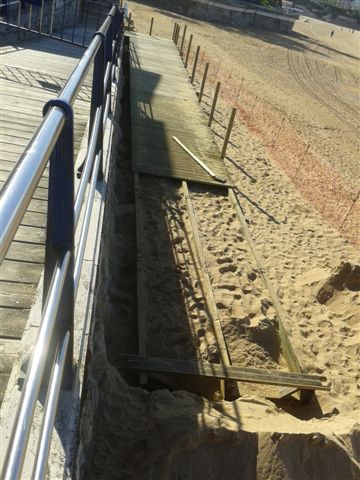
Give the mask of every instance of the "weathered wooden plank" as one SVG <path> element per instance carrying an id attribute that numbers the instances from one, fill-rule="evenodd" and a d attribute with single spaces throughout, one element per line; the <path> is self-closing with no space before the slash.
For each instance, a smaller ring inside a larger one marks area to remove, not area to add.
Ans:
<path id="1" fill-rule="evenodd" d="M 242 228 L 242 232 L 250 247 L 265 285 L 267 287 L 275 309 L 277 313 L 277 320 L 282 353 L 287 363 L 289 370 L 293 372 L 302 372 L 303 370 L 295 353 L 288 336 L 288 333 L 284 325 L 285 313 L 281 305 L 280 301 L 267 276 L 263 267 L 262 262 L 253 242 L 244 216 L 242 212 L 236 196 L 233 190 L 230 188 L 228 195 L 230 200 L 234 207 L 240 222 Z"/>
<path id="2" fill-rule="evenodd" d="M 3 153 L 12 153 L 17 154 L 17 155 L 19 159 L 22 152 L 23 152 L 24 148 L 20 146 L 10 144 L 6 144 L 2 143 L 1 145 L 1 149 Z"/>
<path id="3" fill-rule="evenodd" d="M 46 178 L 41 178 L 38 184 L 38 186 L 44 189 L 47 189 L 48 187 L 48 179 Z M 8 178 L 9 174 L 9 173 L 1 169 L 0 170 L 0 182 L 3 182 Z"/>
<path id="4" fill-rule="evenodd" d="M 0 325 L 0 335 L 3 337 L 8 337 L 21 339 L 22 335 L 29 313 L 29 309 L 7 308 L 0 307 L 1 324 Z"/>
<path id="5" fill-rule="evenodd" d="M 11 129 L 6 128 L 2 128 L 2 130 L 0 134 L 0 142 L 5 143 L 11 143 L 15 140 L 19 142 L 21 141 L 23 144 L 27 145 L 32 136 L 33 133 L 32 133 L 29 128 L 29 131 L 23 131 L 22 132 L 20 128 L 9 130 Z"/>
<path id="6" fill-rule="evenodd" d="M 24 112 L 29 110 L 34 111 L 37 115 L 42 114 L 42 109 L 44 104 L 55 95 L 47 95 L 42 98 L 36 96 L 30 95 L 29 96 L 26 101 L 26 103 L 24 106 L 24 101 L 22 96 L 15 93 L 8 92 L 10 93 L 5 97 L 0 98 L 3 106 L 15 106 L 16 109 L 20 107 Z M 86 102 L 83 106 L 82 103 L 78 102 L 75 107 L 78 113 L 82 114 L 86 114 L 88 106 L 87 107 Z"/>
<path id="7" fill-rule="evenodd" d="M 46 237 L 46 232 L 44 228 L 40 228 L 26 225 L 19 225 L 18 229 L 14 238 L 17 241 L 35 244 L 44 245 Z"/>
<path id="8" fill-rule="evenodd" d="M 24 216 L 21 222 L 21 225 L 37 227 L 41 228 L 45 228 L 46 227 L 47 217 L 45 213 L 39 213 L 35 212 L 27 211 Z"/>
<path id="9" fill-rule="evenodd" d="M 39 281 L 43 266 L 40 264 L 21 261 L 11 260 L 5 259 L 2 263 L 0 267 L 0 280 L 3 281 L 18 282 L 22 283 L 37 284 Z"/>
<path id="10" fill-rule="evenodd" d="M 16 260 L 28 262 L 44 264 L 45 250 L 44 245 L 39 245 L 35 244 L 13 241 L 7 253 L 6 258 L 10 260 Z"/>
<path id="11" fill-rule="evenodd" d="M 0 306 L 10 308 L 30 308 L 32 304 L 36 290 L 36 286 L 32 284 L 15 283 L 4 281 L 0 281 Z"/>
<path id="12" fill-rule="evenodd" d="M 3 149 L 0 149 L 0 165 L 2 165 L 2 162 L 5 161 L 16 163 L 17 163 L 18 159 L 19 159 L 19 155 L 15 153 L 8 152 L 4 152 Z"/>
<path id="13" fill-rule="evenodd" d="M 207 120 L 197 102 L 195 94 L 175 47 L 157 39 L 151 39 L 149 43 L 145 37 L 132 37 L 131 42 L 131 65 L 130 74 L 132 138 L 132 165 L 135 172 L 218 185 L 218 181 L 209 175 L 198 165 L 173 141 L 172 137 L 176 136 L 198 157 L 208 165 L 218 178 L 225 178 L 229 184 L 226 167 L 220 159 L 220 153 L 207 126 Z"/>
<path id="14" fill-rule="evenodd" d="M 210 377 L 241 382 L 279 386 L 284 386 L 307 390 L 317 390 L 330 391 L 330 385 L 325 383 L 327 381 L 326 377 L 322 376 L 295 374 L 287 372 L 272 370 L 245 368 L 233 365 L 229 366 L 184 360 L 153 357 L 148 357 L 124 354 L 120 354 L 117 358 L 116 364 L 117 368 L 147 372 L 156 372 L 198 376 L 203 377 Z"/>
<path id="15" fill-rule="evenodd" d="M 35 199 L 33 198 L 30 202 L 27 210 L 31 212 L 42 213 L 47 213 L 47 201 L 39 199 Z"/>
<path id="16" fill-rule="evenodd" d="M 38 126 L 40 125 L 42 118 L 40 115 L 35 117 L 31 117 L 30 112 L 34 111 L 32 110 L 25 113 L 27 120 L 19 118 L 17 119 L 8 116 L 8 111 L 2 108 L 0 115 L 4 119 L 2 120 L 8 119 L 8 123 L 7 121 L 5 126 L 2 121 L 2 127 L 3 131 L 17 131 L 23 128 L 26 133 L 35 132 Z M 19 112 L 14 111 L 14 114 L 17 114 Z"/>
<path id="17" fill-rule="evenodd" d="M 24 121 L 25 128 L 28 124 L 31 124 L 36 121 L 37 123 L 42 117 L 42 111 L 35 111 L 31 108 L 27 108 L 25 104 L 22 109 L 21 105 L 13 106 L 10 104 L 0 103 L 0 112 L 1 116 L 5 115 L 8 117 L 10 122 L 14 122 L 18 124 L 21 120 L 25 120 Z"/>
<path id="18" fill-rule="evenodd" d="M 182 181 L 182 186 L 193 235 L 193 239 L 195 244 L 195 251 L 193 257 L 197 263 L 197 270 L 199 273 L 199 279 L 202 285 L 202 289 L 205 293 L 205 299 L 210 315 L 210 320 L 212 328 L 219 350 L 221 361 L 226 367 L 231 365 L 231 359 L 226 344 L 222 328 L 221 321 L 213 291 L 209 274 L 207 269 L 199 232 L 193 207 L 189 193 L 186 181 Z M 222 382 L 221 387 L 222 394 L 224 399 L 226 394 L 225 389 L 225 384 Z"/>

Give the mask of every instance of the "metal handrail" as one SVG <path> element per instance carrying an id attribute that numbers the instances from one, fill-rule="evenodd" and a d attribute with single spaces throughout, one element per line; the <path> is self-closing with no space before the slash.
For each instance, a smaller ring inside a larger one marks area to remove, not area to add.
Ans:
<path id="1" fill-rule="evenodd" d="M 47 113 L 44 119 L 0 192 L 0 218 L 1 224 L 0 247 L 0 263 L 2 262 L 9 248 L 17 229 L 35 190 L 65 123 L 65 112 L 58 107 L 53 107 Z M 101 37 L 96 35 L 86 51 L 58 97 L 72 105 L 81 87 L 85 77 L 100 46 Z"/>
<path id="2" fill-rule="evenodd" d="M 1 476 L 5 480 L 12 480 L 20 478 L 23 467 L 37 400 L 42 384 L 47 381 L 48 389 L 39 441 L 34 465 L 32 478 L 41 479 L 45 477 L 53 429 L 61 385 L 70 385 L 72 381 L 74 304 L 78 287 L 97 181 L 102 175 L 103 129 L 110 108 L 112 69 L 122 51 L 119 47 L 123 33 L 123 11 L 113 6 L 58 97 L 45 105 L 43 120 L 0 193 L 0 219 L 1 223 L 0 252 L 0 264 L 4 258 L 50 157 L 47 231 L 42 320 L 24 383 L 9 442 Z M 72 107 L 93 61 L 94 65 L 88 146 L 76 200 L 74 199 L 73 116 Z M 89 178 L 90 186 L 76 256 L 74 240 Z M 49 381 L 47 373 L 49 364 L 53 368 Z"/>

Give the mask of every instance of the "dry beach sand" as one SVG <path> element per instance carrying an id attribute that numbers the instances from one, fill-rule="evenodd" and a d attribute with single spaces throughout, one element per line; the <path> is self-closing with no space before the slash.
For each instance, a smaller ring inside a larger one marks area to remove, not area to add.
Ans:
<path id="1" fill-rule="evenodd" d="M 83 419 L 80 477 L 93 479 L 180 480 L 254 480 L 321 479 L 348 480 L 360 478 L 360 257 L 358 247 L 350 242 L 319 213 L 285 172 L 273 148 L 264 146 L 263 138 L 247 122 L 237 121 L 225 161 L 247 221 L 253 241 L 286 315 L 286 322 L 299 360 L 309 373 L 326 375 L 331 383 L 331 392 L 319 393 L 309 405 L 301 406 L 295 399 L 276 403 L 264 399 L 268 389 L 261 386 L 239 384 L 240 398 L 234 402 L 217 401 L 215 385 L 200 385 L 207 398 L 183 391 L 187 387 L 179 378 L 179 390 L 171 392 L 167 389 L 148 391 L 137 387 L 130 376 L 126 382 L 115 367 L 118 352 L 136 353 L 136 276 L 133 269 L 137 249 L 124 234 L 135 235 L 133 193 L 123 188 L 132 175 L 126 168 L 126 152 L 120 151 L 122 162 L 113 199 L 116 212 L 105 243 L 110 253 L 102 268 L 107 279 L 102 283 L 89 372 L 89 384 Z M 151 16 L 155 18 L 154 35 L 171 38 L 174 20 L 186 23 L 211 58 L 221 60 L 223 74 L 246 78 L 243 95 L 250 103 L 254 97 L 279 119 L 284 115 L 292 121 L 281 144 L 282 152 L 296 150 L 292 140 L 301 136 L 336 170 L 350 188 L 359 188 L 358 135 L 355 130 L 359 120 L 359 34 L 335 28 L 334 42 L 329 47 L 328 24 L 297 22 L 294 36 L 254 30 L 235 31 L 182 17 L 135 2 L 129 2 L 136 31 L 148 32 Z M 149 355 L 218 361 L 219 353 L 191 245 L 189 217 L 181 184 L 163 179 L 141 177 L 143 265 L 148 333 L 146 348 Z M 250 250 L 228 200 L 218 190 L 199 187 L 191 187 L 191 195 L 204 247 L 205 264 L 233 363 L 245 366 L 287 370 L 279 348 L 274 324 L 276 315 Z M 316 93 L 323 92 L 321 102 L 294 77 L 288 63 L 290 50 L 296 61 L 305 63 L 303 49 L 324 74 Z M 212 129 L 220 147 L 235 93 L 230 91 L 220 99 Z M 207 87 L 203 104 L 204 114 L 208 114 L 213 90 Z M 112 266 L 113 252 L 123 252 Z M 335 92 L 338 100 L 331 99 L 329 91 Z"/>

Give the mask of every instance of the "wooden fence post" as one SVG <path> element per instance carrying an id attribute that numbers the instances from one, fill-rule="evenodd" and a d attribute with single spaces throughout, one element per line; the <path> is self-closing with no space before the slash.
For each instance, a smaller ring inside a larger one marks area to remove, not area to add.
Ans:
<path id="1" fill-rule="evenodd" d="M 187 25 L 185 25 L 184 29 L 183 34 L 180 50 L 180 55 L 182 58 L 183 54 L 183 51 L 185 38 L 187 29 Z"/>
<path id="2" fill-rule="evenodd" d="M 284 122 L 285 121 L 285 117 L 283 117 L 281 124 L 276 135 L 272 146 L 272 151 L 274 148 L 278 138 Z"/>
<path id="3" fill-rule="evenodd" d="M 221 85 L 221 82 L 217 82 L 217 84 L 215 92 L 211 109 L 209 117 L 208 126 L 210 127 L 212 123 L 213 118 L 215 111 L 217 100 Z"/>
<path id="4" fill-rule="evenodd" d="M 244 77 L 242 77 L 242 81 L 241 81 L 239 89 L 237 95 L 235 103 L 237 107 L 238 100 L 242 86 L 244 81 Z"/>
<path id="5" fill-rule="evenodd" d="M 206 63 L 204 72 L 201 86 L 198 99 L 198 102 L 201 103 L 201 101 L 203 94 L 206 80 L 209 66 L 209 63 Z"/>
<path id="6" fill-rule="evenodd" d="M 201 69 L 204 59 L 204 57 L 206 50 L 204 49 L 201 60 L 200 65 L 200 69 Z"/>
<path id="7" fill-rule="evenodd" d="M 178 23 L 177 30 L 175 40 L 175 44 L 177 47 L 179 38 L 181 28 L 179 24 Z"/>
<path id="8" fill-rule="evenodd" d="M 184 66 L 186 67 L 184 68 L 187 68 L 189 57 L 191 46 L 193 37 L 192 33 L 190 36 L 187 52 Z"/>
<path id="9" fill-rule="evenodd" d="M 257 97 L 256 95 L 255 100 L 252 107 L 249 115 L 249 119 L 251 118 L 256 102 L 257 104 L 258 96 Z"/>
<path id="10" fill-rule="evenodd" d="M 293 180 L 294 182 L 296 178 L 298 174 L 298 172 L 299 172 L 303 162 L 310 147 L 310 144 L 308 144 L 306 148 L 302 158 L 297 169 L 293 178 Z"/>
<path id="11" fill-rule="evenodd" d="M 193 84 L 195 76 L 196 69 L 199 55 L 200 50 L 200 46 L 197 47 L 197 48 L 194 62 L 193 67 L 191 79 L 191 83 Z"/>
<path id="12" fill-rule="evenodd" d="M 223 148 L 222 147 L 221 158 L 223 159 L 225 157 L 226 151 L 233 125 L 236 113 L 236 108 L 233 108 L 231 114 L 229 122 L 228 127 L 224 141 Z"/>
<path id="13" fill-rule="evenodd" d="M 340 227 L 340 231 L 341 230 L 343 226 L 350 214 L 354 207 L 356 202 L 360 197 L 360 190 L 359 190 L 356 197 L 355 198 L 351 206 L 342 223 Z"/>

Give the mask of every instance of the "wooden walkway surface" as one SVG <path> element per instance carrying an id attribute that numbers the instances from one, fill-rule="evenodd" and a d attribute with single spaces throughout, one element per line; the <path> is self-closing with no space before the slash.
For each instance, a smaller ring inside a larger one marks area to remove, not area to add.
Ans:
<path id="1" fill-rule="evenodd" d="M 0 186 L 6 180 L 41 122 L 44 103 L 58 94 L 84 52 L 83 48 L 70 45 L 46 38 L 37 39 L 0 48 Z M 6 257 L 0 268 L 0 403 L 3 396 L 27 318 L 34 299 L 43 267 L 47 202 L 47 187 L 48 175 L 46 170 L 37 188 Z M 82 137 L 87 124 L 90 101 L 90 74 L 74 106 L 75 114 L 75 149 L 79 149 Z"/>
<path id="2" fill-rule="evenodd" d="M 130 63 L 132 150 L 132 162 L 133 170 L 140 173 L 211 184 L 222 185 L 219 181 L 213 178 L 172 139 L 174 135 L 219 177 L 228 180 L 227 172 L 217 147 L 207 125 L 207 119 L 203 113 L 177 50 L 172 41 L 133 33 L 130 37 Z"/>

